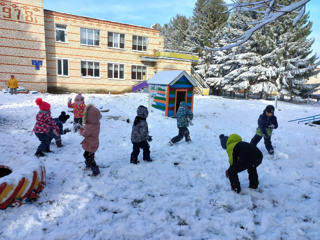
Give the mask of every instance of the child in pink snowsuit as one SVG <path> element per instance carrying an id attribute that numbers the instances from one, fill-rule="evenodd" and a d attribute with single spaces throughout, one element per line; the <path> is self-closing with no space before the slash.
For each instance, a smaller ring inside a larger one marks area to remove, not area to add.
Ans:
<path id="1" fill-rule="evenodd" d="M 74 102 L 73 104 L 71 98 L 68 99 L 68 107 L 73 109 L 74 117 L 74 132 L 77 132 L 82 125 L 82 120 L 84 115 L 84 111 L 86 106 L 84 102 L 84 98 L 80 92 L 75 98 Z"/>

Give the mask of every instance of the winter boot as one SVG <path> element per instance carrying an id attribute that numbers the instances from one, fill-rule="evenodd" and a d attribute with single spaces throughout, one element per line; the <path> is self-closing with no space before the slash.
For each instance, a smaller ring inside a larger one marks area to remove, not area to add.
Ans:
<path id="1" fill-rule="evenodd" d="M 86 160 L 85 163 L 86 167 L 85 170 L 88 170 L 92 168 L 91 163 L 90 165 L 89 161 Z"/>
<path id="2" fill-rule="evenodd" d="M 171 146 L 173 146 L 175 144 L 171 141 L 170 140 L 168 144 Z"/>
<path id="3" fill-rule="evenodd" d="M 35 156 L 40 157 L 42 157 L 47 156 L 41 151 L 37 150 L 37 153 L 36 151 Z"/>
<path id="4" fill-rule="evenodd" d="M 138 161 L 136 156 L 131 156 L 130 163 L 134 164 L 138 164 L 141 162 Z"/>
<path id="5" fill-rule="evenodd" d="M 95 166 L 91 168 L 92 172 L 91 176 L 96 176 L 100 174 L 99 167 L 100 166 Z"/>
<path id="6" fill-rule="evenodd" d="M 61 142 L 61 140 L 56 140 L 56 144 L 58 148 L 64 147 L 63 146 Z"/>
<path id="7" fill-rule="evenodd" d="M 274 153 L 274 149 L 272 148 L 267 152 L 271 155 L 275 154 Z"/>
<path id="8" fill-rule="evenodd" d="M 144 161 L 148 162 L 152 162 L 153 161 L 150 157 L 149 159 L 144 159 Z"/>

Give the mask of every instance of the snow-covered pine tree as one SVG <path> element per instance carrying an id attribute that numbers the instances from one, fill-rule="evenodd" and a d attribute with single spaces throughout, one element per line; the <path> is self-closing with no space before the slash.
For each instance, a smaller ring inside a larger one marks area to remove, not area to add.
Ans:
<path id="1" fill-rule="evenodd" d="M 212 59 L 211 64 L 206 74 L 207 78 L 206 79 L 208 83 L 217 90 L 231 92 L 239 92 L 243 90 L 245 95 L 249 92 L 250 86 L 254 84 L 258 80 L 264 79 L 265 75 L 261 73 L 261 69 L 265 70 L 261 65 L 261 56 L 257 51 L 257 49 L 261 50 L 265 44 L 260 44 L 261 40 L 259 34 L 255 34 L 254 36 L 242 45 L 226 50 L 216 52 L 215 56 Z M 227 21 L 227 25 L 224 29 L 223 34 L 223 38 L 219 43 L 219 47 L 230 44 L 230 40 L 242 36 L 246 30 L 251 27 L 247 23 L 259 20 L 259 14 L 252 12 L 242 12 L 234 11 Z"/>
<path id="2" fill-rule="evenodd" d="M 164 48 L 167 49 L 178 51 L 191 52 L 195 52 L 196 49 L 195 44 L 192 44 L 190 38 L 190 31 L 191 23 L 191 19 L 179 14 L 175 17 L 171 18 L 170 22 L 162 27 L 161 28 L 161 33 L 164 37 Z"/>
<path id="3" fill-rule="evenodd" d="M 280 94 L 280 98 L 283 99 L 285 95 L 289 96 L 291 100 L 303 95 L 309 91 L 304 84 L 309 77 L 316 74 L 317 58 L 315 54 L 310 56 L 312 52 L 311 49 L 314 39 L 307 39 L 311 32 L 312 22 L 308 21 L 309 13 L 306 13 L 293 27 L 292 20 L 296 17 L 294 12 L 280 18 L 279 21 L 276 21 L 271 24 L 264 27 L 263 32 L 274 37 L 269 39 L 274 41 L 270 45 L 270 53 L 263 55 L 263 61 L 271 67 L 276 74 L 271 80 L 276 86 L 277 90 Z M 284 5 L 294 2 L 289 0 L 278 0 Z"/>
<path id="4" fill-rule="evenodd" d="M 195 6 L 193 10 L 192 23 L 192 39 L 194 43 L 198 46 L 199 60 L 198 69 L 206 69 L 208 65 L 216 52 L 209 50 L 205 50 L 208 48 L 210 49 L 217 46 L 218 41 L 222 36 L 222 30 L 226 23 L 229 13 L 222 13 L 227 10 L 227 7 L 222 6 L 218 5 L 226 2 L 222 0 L 213 0 L 204 4 L 207 0 L 197 0 Z"/>

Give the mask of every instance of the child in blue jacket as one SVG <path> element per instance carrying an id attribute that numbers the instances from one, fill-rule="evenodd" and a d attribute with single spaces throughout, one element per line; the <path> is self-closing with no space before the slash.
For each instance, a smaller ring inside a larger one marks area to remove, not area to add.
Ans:
<path id="1" fill-rule="evenodd" d="M 191 143 L 190 133 L 188 129 L 189 124 L 193 118 L 193 113 L 188 109 L 187 104 L 183 101 L 181 101 L 179 107 L 179 108 L 176 114 L 177 118 L 177 126 L 179 130 L 179 131 L 178 135 L 171 139 L 171 141 L 169 141 L 169 145 L 171 146 L 175 143 L 179 142 L 180 141 L 185 137 L 186 142 Z"/>
<path id="2" fill-rule="evenodd" d="M 250 143 L 256 146 L 262 138 L 263 136 L 265 146 L 269 154 L 272 155 L 274 154 L 274 149 L 271 142 L 271 137 L 273 129 L 277 129 L 278 128 L 278 124 L 276 116 L 274 116 L 274 112 L 275 108 L 271 105 L 268 105 L 260 116 L 258 120 L 258 126 L 255 134 Z"/>

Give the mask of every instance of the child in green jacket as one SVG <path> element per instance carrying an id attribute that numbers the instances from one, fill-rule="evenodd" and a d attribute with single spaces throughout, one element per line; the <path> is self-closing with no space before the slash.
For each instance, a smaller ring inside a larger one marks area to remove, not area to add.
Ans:
<path id="1" fill-rule="evenodd" d="M 257 170 L 256 168 L 261 164 L 263 156 L 260 150 L 256 147 L 246 142 L 243 142 L 241 137 L 237 134 L 233 134 L 228 137 L 222 134 L 219 137 L 222 148 L 226 150 L 228 154 L 229 158 L 229 162 L 230 166 L 228 170 L 226 170 L 226 176 L 229 180 L 231 185 L 231 189 L 239 194 L 241 192 L 240 181 L 239 183 L 238 173 L 243 171 L 247 169 L 249 176 L 249 188 L 256 189 L 259 184 Z"/>

